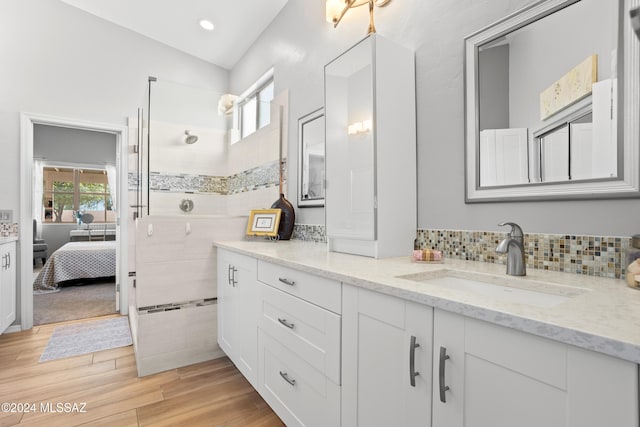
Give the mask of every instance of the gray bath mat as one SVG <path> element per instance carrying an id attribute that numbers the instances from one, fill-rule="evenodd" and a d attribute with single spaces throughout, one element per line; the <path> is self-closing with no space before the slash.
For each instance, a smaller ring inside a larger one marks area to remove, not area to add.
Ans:
<path id="1" fill-rule="evenodd" d="M 127 317 L 118 317 L 59 326 L 55 328 L 42 355 L 38 361 L 42 362 L 47 361 L 131 345 L 132 340 Z"/>

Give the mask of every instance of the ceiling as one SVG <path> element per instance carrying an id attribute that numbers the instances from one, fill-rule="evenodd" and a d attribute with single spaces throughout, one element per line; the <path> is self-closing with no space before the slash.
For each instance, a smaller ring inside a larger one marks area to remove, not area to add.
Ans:
<path id="1" fill-rule="evenodd" d="M 100 0 L 61 0 L 63 2 L 167 45 L 227 69 L 231 69 L 285 5 L 288 0 Z M 199 22 L 204 19 L 211 21 L 215 27 L 213 31 L 206 31 L 200 27 Z"/>

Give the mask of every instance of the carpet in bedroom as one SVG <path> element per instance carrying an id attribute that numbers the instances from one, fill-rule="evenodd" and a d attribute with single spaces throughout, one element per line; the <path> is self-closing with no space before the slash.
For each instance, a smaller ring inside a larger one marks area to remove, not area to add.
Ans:
<path id="1" fill-rule="evenodd" d="M 72 286 L 63 286 L 59 292 L 34 295 L 34 325 L 39 325 L 64 321 L 81 319 L 115 313 L 115 285 L 112 281 Z"/>

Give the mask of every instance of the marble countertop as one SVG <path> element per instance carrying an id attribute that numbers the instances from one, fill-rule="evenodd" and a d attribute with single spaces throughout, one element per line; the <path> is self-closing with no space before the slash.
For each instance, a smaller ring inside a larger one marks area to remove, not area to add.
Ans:
<path id="1" fill-rule="evenodd" d="M 16 236 L 10 236 L 8 237 L 0 237 L 0 245 L 3 244 L 18 241 L 18 237 Z"/>
<path id="2" fill-rule="evenodd" d="M 215 241 L 216 246 L 251 256 L 255 258 L 423 304 L 606 354 L 640 364 L 640 290 L 629 288 L 623 280 L 602 278 L 566 273 L 528 269 L 527 276 L 519 278 L 506 275 L 504 265 L 448 259 L 442 264 L 412 263 L 410 256 L 395 258 L 379 259 L 329 252 L 326 244 L 300 241 L 275 242 L 267 241 Z M 551 307 L 538 307 L 524 303 L 507 302 L 463 290 L 450 289 L 445 286 L 398 277 L 413 275 L 423 280 L 449 274 L 484 281 L 488 278 L 492 281 L 533 290 L 541 289 L 552 294 L 570 296 L 567 300 Z"/>

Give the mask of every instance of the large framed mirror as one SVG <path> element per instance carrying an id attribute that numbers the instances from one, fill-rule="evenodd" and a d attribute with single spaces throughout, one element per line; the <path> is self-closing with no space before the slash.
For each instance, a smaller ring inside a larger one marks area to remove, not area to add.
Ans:
<path id="1" fill-rule="evenodd" d="M 299 178 L 298 201 L 298 207 L 315 207 L 324 206 L 325 192 L 325 131 L 324 108 L 320 108 L 302 117 L 298 121 L 299 156 L 298 173 Z"/>
<path id="2" fill-rule="evenodd" d="M 543 199 L 640 197 L 640 142 L 639 42 L 630 25 L 629 10 L 640 6 L 640 0 L 545 0 L 533 4 L 465 38 L 465 140 L 466 202 L 477 202 Z"/>

